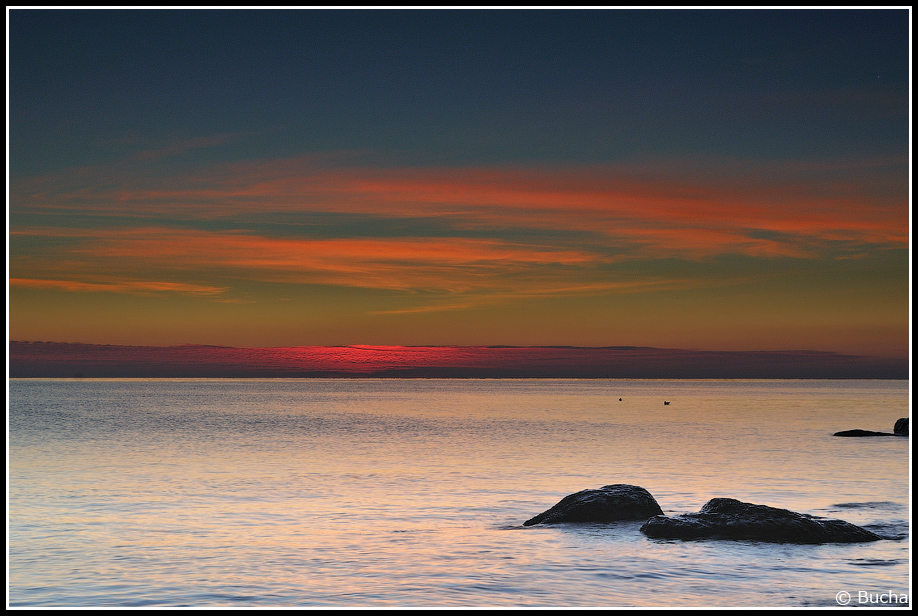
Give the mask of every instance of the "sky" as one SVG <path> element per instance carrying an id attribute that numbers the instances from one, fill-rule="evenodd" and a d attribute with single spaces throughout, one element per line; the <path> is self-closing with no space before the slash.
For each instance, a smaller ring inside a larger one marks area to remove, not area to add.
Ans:
<path id="1" fill-rule="evenodd" d="M 200 344 L 252 347 L 315 345 L 625 345 L 714 350 L 811 350 L 905 357 L 910 340 L 910 9 L 499 10 L 483 9 L 357 10 L 8 10 L 8 335 L 11 340 L 136 345 Z"/>

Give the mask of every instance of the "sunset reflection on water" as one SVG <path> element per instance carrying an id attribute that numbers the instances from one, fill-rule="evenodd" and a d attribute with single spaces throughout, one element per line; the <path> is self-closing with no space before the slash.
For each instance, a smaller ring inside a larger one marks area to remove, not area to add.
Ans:
<path id="1" fill-rule="evenodd" d="M 478 380 L 86 380 L 12 381 L 10 472 L 11 598 L 24 605 L 690 605 L 797 605 L 836 586 L 838 571 L 866 586 L 902 586 L 908 575 L 907 540 L 852 546 L 789 546 L 649 540 L 639 533 L 639 523 L 523 528 L 520 524 L 572 492 L 612 483 L 630 483 L 648 488 L 668 515 L 698 510 L 711 497 L 729 497 L 867 524 L 907 529 L 908 477 L 907 439 L 843 439 L 830 436 L 839 427 L 885 428 L 907 409 L 907 384 L 901 382 Z M 865 558 L 892 563 L 885 567 L 856 567 Z"/>

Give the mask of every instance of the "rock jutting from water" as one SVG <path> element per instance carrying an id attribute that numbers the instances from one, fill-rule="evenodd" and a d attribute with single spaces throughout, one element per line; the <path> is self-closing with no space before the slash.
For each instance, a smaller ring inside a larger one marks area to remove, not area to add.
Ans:
<path id="1" fill-rule="evenodd" d="M 729 498 L 715 498 L 707 502 L 698 513 L 691 513 L 669 517 L 661 515 L 649 519 L 640 529 L 642 533 L 651 538 L 682 539 L 686 540 L 701 539 L 746 540 L 765 542 L 809 544 L 870 542 L 884 539 L 877 534 L 843 520 L 817 517 L 784 509 L 744 502 Z"/>
<path id="2" fill-rule="evenodd" d="M 833 436 L 846 437 L 861 437 L 884 436 L 909 436 L 909 417 L 898 419 L 895 424 L 893 433 L 882 432 L 856 429 L 842 431 L 834 433 Z"/>
<path id="3" fill-rule="evenodd" d="M 551 508 L 523 523 L 524 527 L 539 524 L 574 523 L 603 523 L 616 521 L 645 519 L 658 515 L 663 515 L 663 511 L 652 495 L 645 489 L 639 486 L 624 484 L 612 484 L 596 489 L 588 489 L 566 496 Z"/>
<path id="4" fill-rule="evenodd" d="M 861 437 L 884 436 L 897 436 L 892 433 L 855 429 L 851 430 L 847 430 L 834 433 L 833 436 L 846 437 Z"/>

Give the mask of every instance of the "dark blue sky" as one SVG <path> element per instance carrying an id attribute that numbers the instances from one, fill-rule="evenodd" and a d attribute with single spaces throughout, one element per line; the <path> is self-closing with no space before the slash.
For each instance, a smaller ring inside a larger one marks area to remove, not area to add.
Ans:
<path id="1" fill-rule="evenodd" d="M 628 158 L 709 154 L 746 157 L 840 156 L 901 150 L 907 145 L 907 118 L 900 113 L 908 85 L 908 22 L 905 10 L 388 10 L 222 11 L 204 10 L 14 10 L 10 15 L 10 124 L 13 173 L 29 173 L 111 156 L 124 142 L 250 131 L 252 154 L 371 149 L 417 163 L 491 163 L 501 161 L 614 161 Z"/>

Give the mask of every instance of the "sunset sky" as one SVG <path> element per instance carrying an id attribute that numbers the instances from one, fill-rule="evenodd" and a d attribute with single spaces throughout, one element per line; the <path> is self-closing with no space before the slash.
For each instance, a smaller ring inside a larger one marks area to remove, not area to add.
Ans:
<path id="1" fill-rule="evenodd" d="M 719 350 L 807 350 L 905 356 L 909 346 L 910 262 L 910 10 L 9 10 L 9 339 L 132 345 L 202 344 L 253 347 L 313 345 L 626 345 Z"/>

